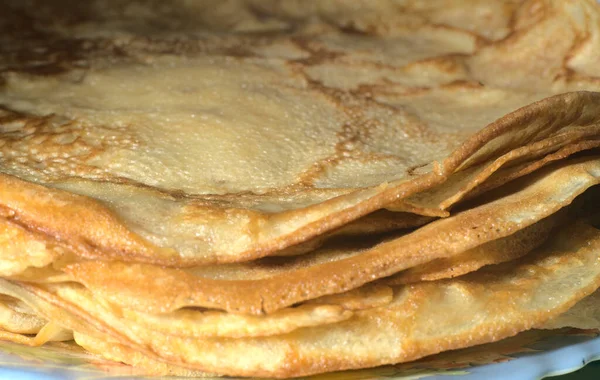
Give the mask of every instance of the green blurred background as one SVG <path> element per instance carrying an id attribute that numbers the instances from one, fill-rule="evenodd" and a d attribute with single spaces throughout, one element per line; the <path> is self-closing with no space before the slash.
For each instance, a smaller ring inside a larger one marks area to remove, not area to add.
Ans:
<path id="1" fill-rule="evenodd" d="M 551 380 L 593 380 L 600 379 L 600 361 L 596 361 L 588 364 L 580 370 L 565 375 L 548 377 L 544 379 Z"/>

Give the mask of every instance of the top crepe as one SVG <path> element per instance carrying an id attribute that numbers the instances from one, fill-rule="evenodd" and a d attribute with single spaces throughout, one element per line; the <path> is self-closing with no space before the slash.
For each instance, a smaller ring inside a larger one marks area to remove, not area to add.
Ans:
<path id="1" fill-rule="evenodd" d="M 109 257 L 171 265 L 186 265 L 242 261 L 267 255 L 322 234 L 386 206 L 430 215 L 444 215 L 435 202 L 410 203 L 409 196 L 440 185 L 464 169 L 474 170 L 473 183 L 492 160 L 518 148 L 586 127 L 585 140 L 599 139 L 594 127 L 600 122 L 600 94 L 589 92 L 560 93 L 576 90 L 597 90 L 597 67 L 600 10 L 591 0 L 572 3 L 557 1 L 504 2 L 500 14 L 490 2 L 452 3 L 452 16 L 425 16 L 426 2 L 407 2 L 399 8 L 387 2 L 361 2 L 355 7 L 329 0 L 310 12 L 319 17 L 306 17 L 292 2 L 270 7 L 263 18 L 252 15 L 261 6 L 247 2 L 196 5 L 175 1 L 166 8 L 143 2 L 144 17 L 128 16 L 140 9 L 138 2 L 79 4 L 76 11 L 59 2 L 24 8 L 19 1 L 3 3 L 11 19 L 2 19 L 0 53 L 0 172 L 0 204 L 3 216 L 30 230 L 40 232 L 88 257 Z M 381 22 L 390 11 L 418 20 L 399 24 Z M 494 16 L 490 26 L 469 23 L 479 11 Z M 171 16 L 156 28 L 165 11 Z M 328 15 L 339 13 L 334 23 Z"/>

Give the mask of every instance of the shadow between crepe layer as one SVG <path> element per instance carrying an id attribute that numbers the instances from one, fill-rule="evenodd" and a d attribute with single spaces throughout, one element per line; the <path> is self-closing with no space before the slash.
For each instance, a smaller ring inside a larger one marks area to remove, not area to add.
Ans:
<path id="1" fill-rule="evenodd" d="M 325 295 L 344 292 L 366 283 L 437 259 L 455 256 L 487 242 L 508 236 L 553 214 L 570 203 L 577 196 L 600 181 L 600 160 L 596 157 L 585 157 L 575 160 L 567 160 L 539 171 L 524 180 L 522 186 L 512 193 L 445 219 L 435 221 L 408 234 L 371 247 L 318 250 L 311 254 L 296 257 L 291 266 L 273 270 L 271 275 L 258 263 L 237 264 L 231 267 L 224 265 L 186 269 L 176 269 L 136 263 L 84 261 L 66 265 L 62 270 L 71 275 L 74 280 L 83 284 L 99 297 L 117 305 L 152 313 L 169 312 L 185 306 L 199 306 L 226 310 L 230 312 L 255 314 L 268 313 L 310 299 Z"/>
<path id="2" fill-rule="evenodd" d="M 402 203 L 419 208 L 446 210 L 461 200 L 494 188 L 535 170 L 551 162 L 562 159 L 580 151 L 597 148 L 600 144 L 599 132 L 600 125 L 594 125 L 587 127 L 577 127 L 563 131 L 546 139 L 514 149 L 498 158 L 492 160 L 481 167 L 475 167 L 463 169 L 452 176 L 443 184 L 411 196 Z M 397 208 L 402 210 L 402 204 Z M 521 170 L 514 170 L 517 166 Z"/>
<path id="3" fill-rule="evenodd" d="M 346 321 L 327 326 L 301 329 L 288 334 L 260 338 L 218 339 L 181 338 L 162 334 L 127 323 L 80 287 L 57 284 L 46 287 L 1 281 L 1 292 L 21 299 L 45 317 L 75 331 L 76 337 L 92 351 L 101 352 L 107 341 L 115 341 L 125 347 L 133 348 L 153 359 L 189 368 L 240 376 L 289 377 L 408 361 L 442 351 L 495 341 L 541 325 L 563 313 L 600 286 L 600 230 L 579 221 L 561 230 L 540 248 L 521 259 L 485 268 L 459 278 L 414 284 L 395 288 L 393 301 L 385 306 L 356 312 L 354 317 Z"/>
<path id="4" fill-rule="evenodd" d="M 393 299 L 393 291 L 389 286 L 369 284 L 336 298 L 331 297 L 280 310 L 271 314 L 260 316 L 234 314 L 213 310 L 190 308 L 181 309 L 172 313 L 160 314 L 141 313 L 133 310 L 121 308 L 94 297 L 92 293 L 79 284 L 67 283 L 40 285 L 41 288 L 51 289 L 58 289 L 75 304 L 79 301 L 84 302 L 92 298 L 120 317 L 123 322 L 168 335 L 183 337 L 212 338 L 245 338 L 280 335 L 303 328 L 334 324 L 351 318 L 355 311 L 387 306 Z"/>
<path id="5" fill-rule="evenodd" d="M 379 210 L 374 212 L 333 230 L 319 235 L 301 243 L 274 252 L 269 256 L 290 256 L 306 254 L 317 249 L 329 241 L 345 239 L 346 238 L 355 239 L 359 236 L 376 235 L 380 235 L 389 232 L 412 229 L 421 226 L 435 219 L 434 216 L 420 215 L 406 211 L 402 212 L 394 212 L 386 210 Z M 405 210 L 409 209 L 413 212 L 423 212 L 427 214 L 429 210 L 418 209 L 406 206 Z"/>
<path id="6" fill-rule="evenodd" d="M 571 327 L 583 329 L 600 329 L 600 308 L 598 304 L 600 301 L 600 296 L 598 290 L 592 294 L 586 297 L 564 313 L 542 325 L 541 328 L 550 329 L 556 329 L 564 327 Z"/>
<path id="7" fill-rule="evenodd" d="M 567 223 L 567 214 L 562 210 L 530 226 L 517 231 L 511 235 L 481 245 L 477 247 L 447 258 L 436 259 L 421 265 L 416 266 L 393 275 L 385 280 L 386 285 L 399 285 L 457 277 L 477 270 L 487 265 L 496 264 L 517 259 L 523 256 L 544 243 L 554 229 Z"/>
<path id="8" fill-rule="evenodd" d="M 280 335 L 301 328 L 337 323 L 352 317 L 354 311 L 384 306 L 390 303 L 393 297 L 393 292 L 391 288 L 382 284 L 369 284 L 339 295 L 322 297 L 291 308 L 286 308 L 274 313 L 260 316 L 227 313 L 219 311 L 188 308 L 177 310 L 171 313 L 157 314 L 143 313 L 128 309 L 120 309 L 119 313 L 123 319 L 147 329 L 174 336 L 203 338 L 210 337 L 221 337 L 244 338 L 258 336 Z M 117 306 L 111 305 L 113 310 L 117 310 Z"/>
<path id="9" fill-rule="evenodd" d="M 553 153 L 549 154 L 541 159 L 533 162 L 525 162 L 510 166 L 509 168 L 499 170 L 495 172 L 483 183 L 479 184 L 466 195 L 464 204 L 468 204 L 470 200 L 480 195 L 493 190 L 505 184 L 510 186 L 510 182 L 516 179 L 527 175 L 549 164 L 573 155 L 586 155 L 584 154 L 594 155 L 597 150 L 600 146 L 600 140 L 592 140 L 574 144 L 564 147 Z M 464 205 L 460 205 L 459 208 L 464 207 Z"/>

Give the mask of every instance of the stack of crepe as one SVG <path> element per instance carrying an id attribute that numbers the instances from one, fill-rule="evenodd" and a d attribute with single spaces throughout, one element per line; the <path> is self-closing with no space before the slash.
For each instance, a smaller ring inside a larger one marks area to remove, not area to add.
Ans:
<path id="1" fill-rule="evenodd" d="M 598 225 L 600 168 L 600 54 L 600 7 L 594 0 L 318 1 L 56 1 L 14 1 L 0 4 L 0 338 L 30 345 L 72 340 L 90 352 L 138 367 L 149 374 L 290 377 L 410 361 L 444 351 L 496 341 L 533 328 L 600 327 L 595 291 L 600 285 L 600 230 Z"/>

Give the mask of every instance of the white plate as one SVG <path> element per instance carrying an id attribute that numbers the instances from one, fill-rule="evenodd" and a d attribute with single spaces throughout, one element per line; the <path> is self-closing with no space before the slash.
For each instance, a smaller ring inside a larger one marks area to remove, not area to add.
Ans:
<path id="1" fill-rule="evenodd" d="M 499 379 L 522 380 L 540 379 L 546 376 L 563 374 L 575 371 L 589 362 L 600 358 L 600 332 L 596 330 L 583 330 L 565 329 L 558 331 L 530 331 L 496 343 L 443 353 L 412 363 L 380 367 L 371 369 L 328 374 L 306 378 L 313 380 L 418 379 L 416 378 L 465 380 L 484 379 Z M 82 352 L 73 345 L 66 344 L 33 348 L 0 341 L 0 378 L 19 380 L 49 380 L 60 379 L 85 380 L 131 379 L 139 379 L 138 372 L 133 368 L 122 364 L 111 362 Z"/>

